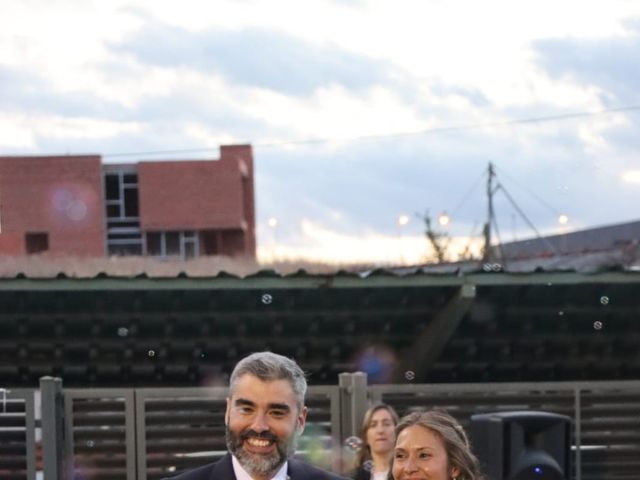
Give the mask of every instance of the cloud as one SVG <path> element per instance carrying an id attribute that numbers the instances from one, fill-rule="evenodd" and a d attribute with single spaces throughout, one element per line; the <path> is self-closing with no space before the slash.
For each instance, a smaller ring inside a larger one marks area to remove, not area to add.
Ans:
<path id="1" fill-rule="evenodd" d="M 490 103 L 488 99 L 479 89 L 471 87 L 452 84 L 446 84 L 442 82 L 435 82 L 430 87 L 432 94 L 438 97 L 459 97 L 475 107 L 486 107 L 490 105 Z"/>
<path id="2" fill-rule="evenodd" d="M 2 21 L 0 79 L 0 150 L 13 153 L 94 152 L 101 154 L 199 148 L 210 150 L 178 157 L 215 157 L 220 143 L 249 142 L 255 146 L 257 224 L 262 246 L 276 233 L 279 245 L 304 250 L 305 245 L 318 249 L 325 244 L 338 251 L 341 244 L 356 258 L 359 250 L 370 251 L 357 239 L 371 240 L 375 253 L 396 249 L 398 214 L 405 213 L 412 219 L 401 233 L 408 238 L 423 238 L 423 226 L 415 213 L 448 211 L 452 215 L 451 235 L 460 237 L 479 232 L 486 215 L 485 178 L 488 161 L 497 165 L 500 180 L 540 232 L 556 228 L 557 211 L 568 214 L 571 227 L 637 218 L 638 183 L 623 180 L 622 172 L 637 171 L 640 115 L 627 113 L 561 121 L 487 127 L 482 124 L 640 103 L 637 88 L 640 21 L 620 22 L 628 2 L 603 2 L 597 7 L 580 4 L 580 18 L 575 16 L 577 2 L 561 6 L 556 3 L 465 5 L 467 16 L 446 2 L 411 2 L 402 10 L 390 3 L 353 0 L 301 3 L 228 2 L 216 3 L 137 2 L 135 11 L 124 1 L 81 9 L 70 3 L 66 10 L 44 3 L 36 10 L 33 0 L 29 8 L 9 9 Z M 534 235 L 500 191 L 494 201 L 503 239 Z M 272 142 L 336 138 L 337 141 L 267 147 Z M 408 132 L 476 124 L 474 128 L 404 135 Z M 270 215 L 279 218 L 277 233 L 264 227 Z M 397 134 L 388 138 L 362 139 L 358 136 Z M 129 161 L 150 158 L 145 153 L 123 159 Z"/>
<path id="3" fill-rule="evenodd" d="M 627 171 L 623 173 L 622 178 L 625 182 L 640 184 L 640 170 L 630 170 L 632 171 Z"/>
<path id="4" fill-rule="evenodd" d="M 130 54 L 142 63 L 169 68 L 184 68 L 193 69 L 210 74 L 215 73 L 221 74 L 229 83 L 259 87 L 297 96 L 309 95 L 318 88 L 338 84 L 350 89 L 362 89 L 388 81 L 389 63 L 353 53 L 332 45 L 312 43 L 282 32 L 259 28 L 248 28 L 236 30 L 209 29 L 197 32 L 163 24 L 145 27 L 127 40 L 110 45 L 111 50 L 119 54 Z"/>
<path id="5" fill-rule="evenodd" d="M 33 73 L 13 67 L 5 67 L 0 65 L 0 108 L 3 113 L 30 114 L 45 114 L 72 117 L 107 117 L 111 119 L 126 119 L 129 115 L 128 111 L 121 103 L 98 97 L 95 92 L 83 91 L 61 91 L 43 75 Z"/>
<path id="6" fill-rule="evenodd" d="M 333 3 L 339 6 L 344 6 L 354 8 L 361 8 L 365 6 L 366 4 L 366 0 L 329 0 Z"/>
<path id="7" fill-rule="evenodd" d="M 379 234 L 372 232 L 365 234 L 354 235 L 334 230 L 318 221 L 302 218 L 300 224 L 300 231 L 293 242 L 284 243 L 274 242 L 263 242 L 263 246 L 258 249 L 258 257 L 260 261 L 295 260 L 303 259 L 312 261 L 342 264 L 367 263 L 373 262 L 390 264 L 405 263 L 422 263 L 430 254 L 427 243 L 424 238 L 418 237 Z"/>
<path id="8" fill-rule="evenodd" d="M 300 223 L 300 231 L 293 241 L 281 242 L 277 232 L 271 231 L 266 240 L 262 241 L 257 253 L 259 262 L 264 263 L 303 260 L 335 264 L 382 264 L 393 265 L 404 264 L 413 265 L 435 261 L 434 249 L 423 234 L 387 233 L 372 232 L 352 234 L 333 229 L 320 221 L 303 218 Z M 441 242 L 441 246 L 445 249 L 446 259 L 457 261 L 466 252 L 479 256 L 481 251 L 481 240 L 477 238 L 455 237 Z"/>
<path id="9" fill-rule="evenodd" d="M 452 236 L 478 235 L 486 218 L 486 169 L 490 161 L 497 165 L 498 179 L 528 218 L 524 219 L 500 189 L 495 196 L 495 208 L 502 241 L 535 236 L 529 222 L 541 233 L 557 231 L 557 217 L 562 213 L 569 216 L 569 228 L 618 222 L 638 216 L 633 207 L 640 199 L 640 190 L 628 183 L 623 186 L 618 172 L 631 167 L 633 159 L 623 147 L 620 155 L 610 155 L 618 150 L 616 146 L 593 147 L 583 140 L 591 128 L 600 135 L 599 122 L 608 123 L 608 117 L 435 133 L 386 139 L 382 138 L 338 144 L 314 144 L 287 149 L 256 148 L 258 218 L 263 224 L 269 216 L 279 217 L 278 236 L 281 242 L 299 237 L 301 218 L 313 219 L 327 228 L 348 236 L 398 235 L 396 220 L 400 213 L 409 214 L 411 221 L 404 230 L 407 235 L 421 235 L 424 225 L 414 214 L 428 211 L 433 218 L 445 209 L 453 217 L 449 231 Z M 614 210 L 609 200 L 614 198 L 618 199 Z"/>
<path id="10" fill-rule="evenodd" d="M 629 35 L 604 38 L 565 38 L 541 40 L 534 42 L 533 46 L 537 56 L 537 62 L 551 76 L 559 79 L 568 77 L 580 83 L 598 87 L 603 105 L 615 107 L 640 104 L 640 93 L 637 88 L 637 80 L 640 76 L 640 63 L 638 56 L 640 49 L 640 20 L 626 22 L 632 29 Z"/>
<path id="11" fill-rule="evenodd" d="M 620 23 L 626 27 L 622 33 L 599 38 L 583 37 L 559 38 L 540 40 L 532 43 L 537 64 L 552 80 L 571 84 L 594 91 L 601 107 L 610 108 L 631 107 L 640 105 L 640 93 L 637 88 L 637 80 L 640 76 L 640 64 L 637 60 L 640 49 L 640 17 L 631 17 Z M 635 166 L 640 142 L 636 133 L 640 125 L 640 111 L 602 115 L 581 123 L 576 136 L 583 143 L 583 148 L 593 155 L 589 170 L 598 183 L 604 178 L 616 178 L 619 182 L 621 178 L 620 172 Z M 610 213 L 617 216 L 620 209 L 627 211 L 625 207 L 620 206 Z M 619 185 L 621 192 L 630 192 L 628 185 Z M 617 196 L 612 190 L 611 198 Z"/>

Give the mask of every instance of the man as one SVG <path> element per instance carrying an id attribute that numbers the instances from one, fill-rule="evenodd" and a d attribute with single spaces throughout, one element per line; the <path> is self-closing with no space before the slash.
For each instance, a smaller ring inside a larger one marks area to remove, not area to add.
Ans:
<path id="1" fill-rule="evenodd" d="M 238 362 L 231 375 L 225 415 L 226 441 L 229 452 L 217 462 L 178 475 L 172 480 L 342 480 L 340 477 L 300 461 L 290 458 L 295 451 L 298 437 L 304 429 L 307 413 L 304 401 L 307 385 L 303 370 L 292 360 L 270 352 L 261 352 L 250 355 Z"/>

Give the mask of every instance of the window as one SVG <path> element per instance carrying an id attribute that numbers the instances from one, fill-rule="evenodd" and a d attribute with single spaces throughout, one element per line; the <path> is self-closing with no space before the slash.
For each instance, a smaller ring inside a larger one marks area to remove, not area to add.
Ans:
<path id="1" fill-rule="evenodd" d="M 142 244 L 135 244 L 130 241 L 120 243 L 119 244 L 117 240 L 113 240 L 109 246 L 109 255 L 123 256 L 142 255 Z"/>
<path id="2" fill-rule="evenodd" d="M 139 215 L 138 192 L 137 188 L 124 188 L 124 213 L 125 217 L 138 217 Z"/>
<path id="3" fill-rule="evenodd" d="M 146 243 L 147 255 L 154 256 L 162 256 L 162 234 L 158 232 L 150 232 L 146 234 Z"/>
<path id="4" fill-rule="evenodd" d="M 111 168 L 104 176 L 105 199 L 107 218 L 107 244 L 109 255 L 143 255 L 143 241 L 139 223 L 139 208 L 137 174 L 130 168 L 122 166 Z"/>
<path id="5" fill-rule="evenodd" d="M 165 256 L 176 256 L 180 255 L 180 232 L 165 232 Z"/>
<path id="6" fill-rule="evenodd" d="M 106 200 L 118 200 L 120 195 L 119 177 L 117 174 L 105 175 L 105 184 Z"/>
<path id="7" fill-rule="evenodd" d="M 199 256 L 199 243 L 197 234 L 193 231 L 169 231 L 167 232 L 146 232 L 146 253 L 152 256 L 167 257 L 171 256 L 186 259 Z"/>
<path id="8" fill-rule="evenodd" d="M 139 217 L 138 189 L 137 178 L 136 174 L 120 172 L 114 172 L 105 174 L 105 191 L 107 210 L 107 216 L 109 220 L 120 219 L 130 219 Z"/>
<path id="9" fill-rule="evenodd" d="M 48 233 L 44 232 L 36 232 L 32 233 L 25 233 L 25 248 L 27 254 L 36 254 L 48 251 L 49 247 L 48 238 Z"/>

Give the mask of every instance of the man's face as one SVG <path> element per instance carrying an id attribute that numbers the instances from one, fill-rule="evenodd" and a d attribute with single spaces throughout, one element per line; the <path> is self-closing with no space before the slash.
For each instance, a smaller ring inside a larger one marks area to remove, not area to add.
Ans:
<path id="1" fill-rule="evenodd" d="M 263 381 L 250 374 L 245 374 L 237 380 L 234 390 L 227 400 L 226 421 L 227 446 L 230 452 L 235 455 L 243 467 L 254 477 L 269 479 L 295 450 L 297 437 L 303 430 L 307 412 L 306 406 L 298 410 L 296 398 L 290 383 L 286 380 Z"/>

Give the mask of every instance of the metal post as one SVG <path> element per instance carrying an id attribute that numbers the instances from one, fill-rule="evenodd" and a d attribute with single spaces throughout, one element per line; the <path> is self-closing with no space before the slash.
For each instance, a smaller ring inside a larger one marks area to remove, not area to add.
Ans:
<path id="1" fill-rule="evenodd" d="M 362 421 L 367 408 L 367 374 L 362 372 L 356 372 L 354 373 L 345 373 L 339 374 L 339 378 L 341 415 L 341 442 L 351 436 L 355 436 L 359 435 Z"/>
<path id="2" fill-rule="evenodd" d="M 42 377 L 40 380 L 40 385 L 42 409 L 42 417 L 41 421 L 42 433 L 43 464 L 44 480 L 63 480 L 64 442 L 63 419 L 64 415 L 63 405 L 62 380 L 58 378 L 48 377 Z"/>
<path id="3" fill-rule="evenodd" d="M 134 433 L 136 442 L 136 457 L 133 464 L 136 466 L 136 474 L 133 478 L 147 479 L 147 469 L 146 422 L 146 400 L 145 389 L 133 391 L 133 406 L 135 425 Z M 129 422 L 127 422 L 127 430 L 129 430 Z M 129 410 L 127 406 L 127 411 Z"/>
<path id="4" fill-rule="evenodd" d="M 581 411 L 581 389 L 578 387 L 576 387 L 574 392 L 575 398 L 575 427 L 575 464 L 576 480 L 581 480 Z"/>
<path id="5" fill-rule="evenodd" d="M 30 480 L 36 480 L 36 431 L 35 408 L 34 391 L 30 390 L 24 397 L 25 405 L 25 426 L 26 440 L 27 462 L 27 478 Z"/>
<path id="6" fill-rule="evenodd" d="M 491 230 L 494 217 L 493 196 L 494 192 L 493 187 L 493 180 L 495 176 L 495 172 L 492 163 L 489 163 L 488 170 L 488 174 L 486 190 L 487 194 L 488 209 L 487 214 L 487 221 L 484 227 L 484 248 L 482 262 L 492 261 L 493 257 L 491 250 Z"/>

